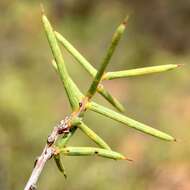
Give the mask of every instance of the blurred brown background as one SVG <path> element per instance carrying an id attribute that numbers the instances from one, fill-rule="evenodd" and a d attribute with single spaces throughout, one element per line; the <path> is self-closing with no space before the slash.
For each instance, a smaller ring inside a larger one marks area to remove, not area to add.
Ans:
<path id="1" fill-rule="evenodd" d="M 126 106 L 126 115 L 170 133 L 178 139 L 177 143 L 168 143 L 140 133 L 103 117 L 89 112 L 85 118 L 86 123 L 105 139 L 113 149 L 119 151 L 133 159 L 133 163 L 121 161 L 114 161 L 96 157 L 73 157 L 65 158 L 64 161 L 68 175 L 67 181 L 56 167 L 53 160 L 49 161 L 39 181 L 39 189 L 52 190 L 97 190 L 101 189 L 118 190 L 190 190 L 190 132 L 189 128 L 190 118 L 190 88 L 189 84 L 190 36 L 190 1 L 186 0 L 144 0 L 138 1 L 114 0 L 81 0 L 56 0 L 52 1 L 43 1 L 47 15 L 54 26 L 61 33 L 97 68 L 106 50 L 113 32 L 116 27 L 127 14 L 131 15 L 127 30 L 109 66 L 109 71 L 163 64 L 186 64 L 182 68 L 169 72 L 141 77 L 115 80 L 104 83 Z M 31 1 L 23 0 L 16 1 L 6 0 L 0 0 L 0 7 L 0 137 L 0 190 L 17 190 L 23 188 L 32 170 L 34 160 L 40 153 L 44 145 L 47 136 L 56 122 L 64 118 L 71 111 L 61 83 L 59 79 L 51 66 L 51 53 L 42 27 L 40 15 L 40 1 L 35 0 Z M 63 50 L 69 71 L 84 93 L 92 80 L 79 64 L 74 61 L 70 55 Z M 72 139 L 69 145 L 94 146 L 79 130 Z M 96 100 L 106 105 L 105 101 L 97 95 Z"/>

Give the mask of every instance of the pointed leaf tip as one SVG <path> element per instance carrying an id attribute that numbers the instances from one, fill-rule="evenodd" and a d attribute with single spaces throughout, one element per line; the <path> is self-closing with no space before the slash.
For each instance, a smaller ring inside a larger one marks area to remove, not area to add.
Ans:
<path id="1" fill-rule="evenodd" d="M 64 173 L 64 178 L 67 179 L 67 175 L 65 174 Z"/>
<path id="2" fill-rule="evenodd" d="M 41 14 L 44 15 L 45 13 L 45 11 L 43 3 L 40 3 Z"/>
<path id="3" fill-rule="evenodd" d="M 126 160 L 132 162 L 133 162 L 133 160 L 127 157 L 126 156 L 124 160 Z"/>
<path id="4" fill-rule="evenodd" d="M 181 67 L 186 65 L 185 64 L 177 64 L 177 67 Z"/>
<path id="5" fill-rule="evenodd" d="M 129 17 L 131 16 L 127 15 L 122 23 L 125 27 L 127 26 L 129 19 Z"/>
<path id="6" fill-rule="evenodd" d="M 67 174 L 66 173 L 65 168 L 61 160 L 60 154 L 54 156 L 54 160 L 58 169 L 61 173 L 63 173 L 65 180 L 67 178 Z"/>

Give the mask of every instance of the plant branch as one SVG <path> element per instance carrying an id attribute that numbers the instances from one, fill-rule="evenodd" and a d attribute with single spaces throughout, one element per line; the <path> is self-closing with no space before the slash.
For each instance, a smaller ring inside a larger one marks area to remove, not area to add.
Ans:
<path id="1" fill-rule="evenodd" d="M 98 71 L 81 55 L 69 42 L 53 31 L 53 29 L 47 18 L 42 10 L 42 20 L 46 34 L 48 40 L 51 48 L 54 59 L 52 63 L 59 75 L 63 83 L 65 89 L 72 108 L 72 113 L 53 128 L 52 133 L 48 136 L 46 144 L 41 154 L 36 161 L 31 175 L 24 189 L 25 190 L 33 190 L 37 189 L 36 185 L 47 161 L 53 157 L 54 157 L 59 170 L 66 176 L 64 167 L 62 165 L 60 158 L 60 153 L 66 156 L 95 155 L 113 159 L 120 159 L 127 160 L 127 158 L 121 154 L 112 150 L 96 133 L 85 125 L 82 121 L 84 114 L 88 109 L 98 113 L 143 132 L 165 140 L 171 141 L 176 139 L 169 135 L 132 119 L 91 101 L 90 100 L 95 93 L 98 92 L 120 111 L 123 109 L 122 105 L 108 93 L 100 83 L 104 79 L 110 79 L 129 76 L 130 71 L 134 75 L 146 74 L 156 72 L 164 71 L 163 67 L 161 68 L 151 68 L 143 70 L 133 70 L 113 72 L 104 73 L 106 68 L 125 29 L 126 25 L 127 19 L 118 27 L 112 39 L 112 42 L 104 59 Z M 56 37 L 61 38 L 66 49 L 73 55 L 94 78 L 94 79 L 85 97 L 80 91 L 77 86 L 70 77 L 64 62 Z M 75 132 L 79 127 L 82 131 L 102 148 L 88 147 L 64 147 Z"/>
<path id="2" fill-rule="evenodd" d="M 112 150 L 111 149 L 107 143 L 99 136 L 91 129 L 86 125 L 82 122 L 77 126 L 86 134 L 86 135 L 98 145 L 103 148 L 108 150 Z"/>
<path id="3" fill-rule="evenodd" d="M 102 84 L 99 84 L 97 88 L 97 92 L 103 96 L 106 100 L 112 104 L 112 106 L 113 106 L 120 112 L 124 112 L 125 110 L 125 109 L 121 103 L 113 96 L 106 90 Z"/>
<path id="4" fill-rule="evenodd" d="M 87 59 L 82 55 L 79 52 L 70 42 L 63 37 L 60 33 L 56 32 L 55 31 L 55 35 L 57 39 L 65 48 L 75 59 L 76 61 L 80 63 L 89 74 L 94 78 L 96 77 L 97 71 Z M 124 112 L 124 108 L 118 100 L 114 97 L 106 90 L 102 84 L 100 85 L 102 86 L 97 88 L 97 92 L 102 95 L 105 99 L 113 105 L 118 111 L 123 112 Z M 56 64 L 53 61 L 53 66 L 56 70 L 58 69 Z"/>
<path id="5" fill-rule="evenodd" d="M 148 134 L 161 139 L 168 141 L 175 141 L 177 140 L 173 137 L 165 133 L 153 128 L 149 126 L 139 122 L 126 116 L 116 112 L 110 109 L 98 104 L 94 102 L 90 102 L 92 103 L 89 103 L 87 109 L 89 109 L 95 112 L 105 116 L 119 122 L 124 124 L 128 126 L 129 127 L 134 128 L 140 131 Z"/>
<path id="6" fill-rule="evenodd" d="M 41 155 L 38 159 L 36 165 L 33 170 L 33 171 L 24 189 L 25 190 L 36 190 L 37 188 L 36 184 L 43 169 L 46 162 L 51 158 L 53 154 L 53 150 L 52 147 L 45 147 Z"/>
<path id="7" fill-rule="evenodd" d="M 75 60 L 79 62 L 88 73 L 93 77 L 96 75 L 97 71 L 89 62 L 84 56 L 80 54 L 78 50 L 76 50 L 76 48 L 67 40 L 59 33 L 55 31 L 55 35 L 57 39 L 65 48 L 75 59 Z"/>
<path id="8" fill-rule="evenodd" d="M 86 96 L 90 98 L 89 99 L 94 95 L 101 80 L 106 68 L 109 63 L 114 52 L 119 42 L 121 37 L 125 30 L 128 18 L 127 16 L 124 21 L 119 26 L 116 30 L 112 38 L 112 41 L 110 47 L 108 49 L 106 56 L 104 58 L 98 71 L 89 89 Z"/>
<path id="9" fill-rule="evenodd" d="M 58 126 L 55 126 L 52 131 L 50 135 L 48 136 L 46 145 L 45 146 L 42 153 L 38 158 L 35 163 L 35 165 L 31 175 L 24 189 L 25 190 L 32 190 L 37 189 L 36 185 L 42 171 L 46 162 L 53 156 L 55 151 L 53 146 L 59 136 L 60 135 L 64 133 L 68 133 L 69 131 L 69 124 L 70 120 L 68 117 L 64 119 L 66 120 L 62 120 Z"/>
<path id="10" fill-rule="evenodd" d="M 60 135 L 64 134 L 63 138 L 60 140 L 59 145 L 60 146 L 64 147 L 67 143 L 68 141 L 75 132 L 77 128 L 75 126 L 79 124 L 79 122 L 77 118 L 83 115 L 86 110 L 86 105 L 87 107 L 88 102 L 87 98 L 85 98 L 81 100 L 80 105 L 78 110 L 74 112 L 63 120 L 56 126 L 54 128 L 50 135 L 49 135 L 47 139 L 47 143 L 41 155 L 37 160 L 35 166 L 31 175 L 26 185 L 24 190 L 31 190 L 35 188 L 39 177 L 47 160 L 51 158 L 54 154 L 57 155 L 54 150 L 53 147 L 57 140 Z M 50 154 L 51 151 L 51 156 Z"/>
<path id="11" fill-rule="evenodd" d="M 147 67 L 134 69 L 127 70 L 121 71 L 109 72 L 105 73 L 102 80 L 110 80 L 119 78 L 130 77 L 145 75 L 150 74 L 163 72 L 171 70 L 176 68 L 180 66 L 180 64 L 169 64 L 167 65 L 163 65 Z"/>
<path id="12" fill-rule="evenodd" d="M 88 156 L 97 155 L 99 156 L 108 158 L 116 160 L 126 160 L 131 161 L 133 160 L 129 159 L 123 155 L 117 152 L 100 148 L 90 147 L 65 147 L 67 148 L 62 148 L 57 150 L 57 151 L 65 156 Z"/>
<path id="13" fill-rule="evenodd" d="M 42 16 L 42 20 L 45 32 L 50 46 L 52 51 L 53 56 L 57 65 L 58 71 L 59 74 L 62 81 L 67 94 L 69 100 L 72 108 L 72 110 L 76 110 L 78 107 L 79 101 L 83 96 L 82 94 L 76 85 L 70 77 L 66 68 L 62 54 L 58 44 L 52 27 L 46 16 L 45 16 L 43 12 Z"/>

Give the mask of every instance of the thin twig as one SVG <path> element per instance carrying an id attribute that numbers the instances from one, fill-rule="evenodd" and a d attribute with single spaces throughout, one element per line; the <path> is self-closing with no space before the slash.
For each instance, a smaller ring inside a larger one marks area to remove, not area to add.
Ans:
<path id="1" fill-rule="evenodd" d="M 69 128 L 70 129 L 72 121 L 73 118 L 76 117 L 81 116 L 79 115 L 86 111 L 86 104 L 88 103 L 87 98 L 84 98 L 80 103 L 80 107 L 77 111 L 72 113 L 71 115 L 67 117 L 63 120 L 56 126 L 54 128 L 50 135 L 48 136 L 47 141 L 47 142 L 42 153 L 38 158 L 35 163 L 35 165 L 31 175 L 24 189 L 25 190 L 35 190 L 37 189 L 36 185 L 40 175 L 43 169 L 46 162 L 53 157 L 55 153 L 56 154 L 55 150 L 53 146 L 60 135 L 71 133 L 70 132 Z"/>
<path id="2" fill-rule="evenodd" d="M 43 169 L 46 162 L 51 158 L 54 153 L 53 149 L 52 147 L 48 147 L 46 146 L 43 151 L 41 155 L 37 160 L 35 166 L 29 179 L 24 189 L 25 190 L 35 190 L 37 189 L 36 184 Z"/>
<path id="3" fill-rule="evenodd" d="M 68 122 L 69 124 L 69 119 L 67 116 L 64 121 L 63 119 L 57 126 L 56 125 L 50 135 L 48 136 L 46 145 L 45 146 L 42 153 L 38 158 L 35 163 L 35 165 L 31 175 L 24 189 L 25 190 L 33 190 L 37 189 L 36 185 L 40 175 L 43 169 L 46 162 L 54 155 L 55 151 L 54 147 L 53 146 L 56 141 L 61 134 L 68 133 L 69 131 L 69 127 Z"/>

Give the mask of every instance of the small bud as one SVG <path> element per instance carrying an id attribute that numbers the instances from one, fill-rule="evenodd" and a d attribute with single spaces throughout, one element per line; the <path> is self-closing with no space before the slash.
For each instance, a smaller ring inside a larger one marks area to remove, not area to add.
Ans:
<path id="1" fill-rule="evenodd" d="M 52 145 L 54 142 L 55 140 L 50 134 L 47 139 L 47 143 L 48 145 Z"/>
<path id="2" fill-rule="evenodd" d="M 31 185 L 29 190 L 37 190 L 37 186 L 34 184 L 32 185 Z"/>
<path id="3" fill-rule="evenodd" d="M 79 102 L 79 107 L 82 107 L 82 102 Z"/>
<path id="4" fill-rule="evenodd" d="M 69 133 L 70 131 L 68 125 L 65 125 L 58 127 L 58 131 L 57 132 L 58 134 Z"/>

